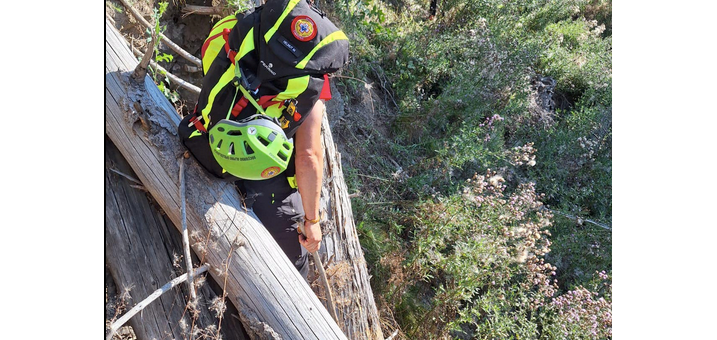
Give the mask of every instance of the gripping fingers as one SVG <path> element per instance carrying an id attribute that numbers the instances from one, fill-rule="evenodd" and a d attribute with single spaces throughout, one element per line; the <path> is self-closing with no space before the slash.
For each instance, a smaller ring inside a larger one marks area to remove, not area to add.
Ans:
<path id="1" fill-rule="evenodd" d="M 308 252 L 312 253 L 318 250 L 320 245 L 320 241 L 310 241 L 307 237 L 300 233 L 299 237 L 299 241 L 302 246 L 307 249 Z"/>
<path id="2" fill-rule="evenodd" d="M 318 250 L 321 242 L 321 238 L 317 238 L 310 232 L 308 237 L 299 227 L 299 233 L 298 239 L 299 237 L 299 242 L 308 252 L 312 253 Z"/>

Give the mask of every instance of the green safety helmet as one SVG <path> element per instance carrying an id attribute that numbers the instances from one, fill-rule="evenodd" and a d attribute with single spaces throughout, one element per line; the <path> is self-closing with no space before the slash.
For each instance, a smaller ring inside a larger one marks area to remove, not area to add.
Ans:
<path id="1" fill-rule="evenodd" d="M 293 151 L 293 142 L 287 139 L 285 134 L 278 124 L 277 120 L 262 114 L 257 114 L 240 121 L 232 121 L 224 118 L 209 130 L 209 140 L 212 152 L 217 162 L 229 173 L 239 178 L 251 180 L 260 180 L 272 178 L 286 170 Z"/>

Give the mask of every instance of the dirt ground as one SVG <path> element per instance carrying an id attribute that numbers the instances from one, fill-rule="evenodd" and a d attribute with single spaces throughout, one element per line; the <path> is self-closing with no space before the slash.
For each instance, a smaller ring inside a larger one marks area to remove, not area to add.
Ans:
<path id="1" fill-rule="evenodd" d="M 182 6 L 176 1 L 170 1 L 166 11 L 160 19 L 160 25 L 165 27 L 163 34 L 173 42 L 194 56 L 199 57 L 203 42 L 214 23 L 221 18 L 201 15 L 188 15 L 182 12 Z M 106 0 L 106 15 L 114 20 L 115 25 L 133 46 L 144 52 L 148 46 L 146 29 L 124 6 L 120 0 Z M 164 43 L 160 43 L 159 51 L 173 56 L 173 61 L 160 63 L 167 71 L 200 88 L 202 76 L 201 70 L 195 65 L 167 47 Z M 170 89 L 175 90 L 179 95 L 180 101 L 178 105 L 184 115 L 193 108 L 197 98 L 195 94 L 170 83 Z M 132 5 L 144 18 L 147 22 L 154 23 L 152 15 L 157 2 L 150 0 L 134 0 Z M 187 0 L 182 2 L 187 4 L 201 6 L 212 6 L 212 0 Z"/>
<path id="2" fill-rule="evenodd" d="M 362 171 L 362 158 L 367 157 L 359 153 L 366 153 L 365 144 L 360 142 L 369 139 L 389 139 L 388 118 L 385 112 L 390 105 L 391 97 L 381 90 L 381 84 L 362 83 L 349 89 L 339 72 L 332 82 L 332 93 L 333 99 L 327 102 L 327 111 L 333 138 L 342 157 L 342 164 Z M 196 57 L 200 56 L 201 47 L 211 28 L 221 17 L 182 13 L 183 4 L 202 6 L 220 6 L 226 4 L 226 0 L 171 0 L 165 14 L 160 19 L 160 24 L 165 27 L 163 33 L 172 41 Z M 106 15 L 114 22 L 115 26 L 133 46 L 144 52 L 148 45 L 146 28 L 136 19 L 120 0 L 105 0 Z M 173 55 L 173 61 L 160 63 L 167 71 L 201 88 L 202 73 L 191 63 L 162 43 L 159 47 L 159 52 Z M 107 325 L 132 307 L 124 305 L 110 274 L 105 268 L 105 318 Z M 179 101 L 174 105 L 183 117 L 193 109 L 198 96 L 171 83 L 169 88 L 179 93 Z M 131 4 L 147 21 L 153 23 L 152 13 L 158 2 L 151 0 L 132 0 Z M 124 326 L 114 338 L 122 340 L 135 340 L 136 338 L 130 326 Z M 379 149 L 374 156 L 381 157 Z"/>

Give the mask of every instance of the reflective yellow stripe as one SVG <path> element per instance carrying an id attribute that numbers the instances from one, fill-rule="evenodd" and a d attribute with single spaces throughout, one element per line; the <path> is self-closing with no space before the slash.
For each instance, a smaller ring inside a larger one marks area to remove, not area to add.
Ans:
<path id="1" fill-rule="evenodd" d="M 267 43 L 270 39 L 278 29 L 281 23 L 285 18 L 301 0 L 291 0 L 284 11 L 278 19 L 274 24 L 272 28 L 268 30 L 264 37 Z"/>
<path id="2" fill-rule="evenodd" d="M 202 60 L 204 74 L 206 75 L 210 66 L 220 52 L 224 49 L 225 41 L 222 36 L 217 36 L 208 45 L 204 53 L 204 57 Z M 231 15 L 226 17 L 221 21 L 214 25 L 208 36 L 208 37 L 212 37 L 218 34 L 221 34 L 225 28 L 233 28 L 237 22 L 235 15 Z"/>
<path id="3" fill-rule="evenodd" d="M 334 32 L 325 38 L 316 46 L 314 48 L 301 62 L 296 65 L 296 68 L 303 69 L 317 51 L 324 46 L 332 42 L 339 40 L 348 40 L 347 36 L 341 30 L 337 30 L 339 31 Z"/>
<path id="4" fill-rule="evenodd" d="M 281 101 L 298 97 L 302 93 L 308 88 L 310 79 L 310 75 L 306 75 L 301 77 L 289 79 L 287 83 L 286 90 L 278 94 L 274 100 L 277 101 Z"/>
<path id="5" fill-rule="evenodd" d="M 265 111 L 265 114 L 270 117 L 275 118 L 280 118 L 283 111 L 283 108 L 281 108 L 280 110 L 279 105 L 271 105 L 273 106 L 269 106 Z"/>
<path id="6" fill-rule="evenodd" d="M 287 85 L 286 90 L 278 94 L 272 101 L 283 101 L 287 99 L 291 99 L 296 98 L 308 88 L 310 79 L 309 75 L 300 77 L 289 79 Z M 279 108 L 279 105 L 272 105 L 266 109 L 265 114 L 271 117 L 278 118 L 283 114 L 284 108 Z"/>
<path id="7" fill-rule="evenodd" d="M 209 92 L 209 96 L 207 99 L 207 105 L 202 110 L 202 117 L 204 117 L 204 121 L 203 125 L 205 130 L 208 130 L 209 124 L 209 113 L 212 112 L 212 107 L 214 103 L 215 98 L 220 91 L 234 78 L 234 65 L 230 65 L 221 77 L 217 83 Z M 198 129 L 192 133 L 189 137 L 190 138 L 198 136 L 202 134 Z M 231 106 L 229 110 L 231 113 Z"/>
<path id="8" fill-rule="evenodd" d="M 212 89 L 208 97 L 207 104 L 202 110 L 202 115 L 204 118 L 203 126 L 207 129 L 210 121 L 209 113 L 211 112 L 215 98 L 219 91 L 232 81 L 235 75 L 239 77 L 239 74 L 235 74 L 235 65 L 229 65 L 229 66 Z M 251 28 L 242 42 L 239 52 L 235 58 L 236 62 L 255 48 L 253 36 L 253 28 Z M 196 136 L 201 135 L 201 132 L 197 130 L 190 135 L 190 138 Z M 253 102 L 253 98 L 240 86 L 244 95 L 245 96 L 249 95 L 249 100 Z M 225 44 L 219 45 L 219 49 L 223 49 Z M 215 59 L 216 55 L 214 55 L 214 58 L 211 58 L 212 62 Z M 231 111 L 232 107 L 230 107 L 228 115 Z M 206 65 L 210 65 L 211 63 L 206 63 Z M 222 43 L 225 40 L 221 39 Z M 235 94 L 235 100 L 236 98 L 236 92 Z"/>
<path id="9" fill-rule="evenodd" d="M 189 138 L 192 138 L 197 136 L 201 136 L 202 133 L 198 130 L 196 130 L 191 134 L 190 134 Z"/>
<path id="10" fill-rule="evenodd" d="M 255 49 L 254 41 L 253 36 L 253 28 L 251 28 L 245 37 L 242 42 L 238 53 L 236 57 L 235 56 L 235 60 L 238 60 L 242 58 L 247 54 L 253 50 Z"/>
<path id="11" fill-rule="evenodd" d="M 298 187 L 295 176 L 291 176 L 293 177 L 287 177 L 287 179 L 291 188 L 295 188 L 294 189 Z"/>
<path id="12" fill-rule="evenodd" d="M 221 77 L 217 83 L 211 90 L 207 100 L 207 104 L 202 110 L 202 115 L 204 119 L 204 127 L 207 128 L 210 121 L 209 113 L 211 112 L 214 100 L 219 91 L 225 87 L 234 77 L 234 65 L 230 65 Z"/>
<path id="13" fill-rule="evenodd" d="M 239 19 L 235 16 L 237 15 L 232 14 L 224 18 L 214 25 L 212 29 L 212 33 L 217 33 L 219 32 L 214 32 L 218 27 L 225 24 L 229 21 L 235 19 Z M 234 26 L 234 24 L 231 25 Z"/>
<path id="14" fill-rule="evenodd" d="M 235 63 L 239 63 L 240 59 L 255 49 L 255 46 L 253 36 L 253 28 L 251 28 L 243 40 L 238 53 L 235 58 Z M 263 114 L 267 114 L 266 113 L 263 108 L 258 104 L 250 93 L 241 85 L 237 86 L 241 91 L 243 95 L 257 110 L 259 112 Z M 241 80 L 241 74 L 239 66 L 234 68 L 235 76 Z"/>

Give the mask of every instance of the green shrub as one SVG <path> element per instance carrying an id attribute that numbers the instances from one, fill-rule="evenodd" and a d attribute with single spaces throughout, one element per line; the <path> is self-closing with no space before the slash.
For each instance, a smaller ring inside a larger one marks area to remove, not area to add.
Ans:
<path id="1" fill-rule="evenodd" d="M 405 261 L 401 269 L 404 280 L 391 288 L 396 292 L 405 294 L 398 308 L 405 332 L 412 338 L 442 338 L 452 332 L 470 332 L 473 337 L 507 337 L 536 338 L 538 322 L 530 315 L 555 294 L 557 286 L 551 278 L 556 269 L 542 258 L 551 249 L 546 228 L 550 225 L 550 214 L 540 210 L 542 205 L 533 185 L 521 185 L 515 193 L 505 194 L 502 179 L 493 172 L 469 180 L 460 193 L 447 197 L 441 197 L 419 204 L 412 213 L 414 217 L 408 228 L 413 231 Z"/>
<path id="2" fill-rule="evenodd" d="M 583 339 L 611 338 L 611 292 L 594 282 L 609 285 L 611 268 L 611 231 L 563 218 L 563 214 L 608 224 L 611 219 L 612 79 L 611 2 L 602 0 L 442 1 L 436 21 L 429 21 L 426 1 L 355 0 L 335 3 L 333 9 L 351 40 L 350 62 L 339 81 L 351 103 L 358 104 L 370 83 L 391 104 L 376 109 L 391 128 L 386 136 L 370 126 L 362 126 L 351 151 L 352 162 L 344 167 L 352 189 L 363 193 L 352 202 L 378 302 L 389 311 L 408 338 Z M 537 112 L 535 79 L 555 79 L 547 120 Z"/>

